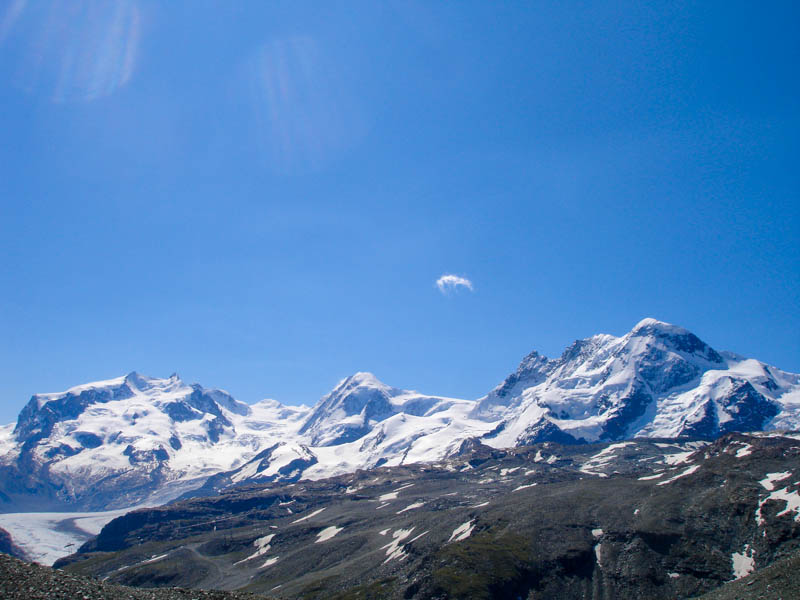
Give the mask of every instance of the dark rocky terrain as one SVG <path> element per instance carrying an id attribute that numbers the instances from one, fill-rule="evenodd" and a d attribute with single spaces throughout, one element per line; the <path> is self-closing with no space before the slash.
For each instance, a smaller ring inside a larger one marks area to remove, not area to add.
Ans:
<path id="1" fill-rule="evenodd" d="M 700 600 L 789 600 L 800 598 L 800 552 L 791 557 L 781 560 L 750 575 L 741 579 L 727 583 L 717 589 L 702 596 Z"/>
<path id="2" fill-rule="evenodd" d="M 140 589 L 108 584 L 88 578 L 74 575 L 36 564 L 27 563 L 0 553 L 0 596 L 5 600 L 260 600 L 266 597 L 246 593 L 180 589 Z"/>
<path id="3" fill-rule="evenodd" d="M 9 555 L 17 558 L 24 559 L 26 558 L 24 551 L 15 544 L 10 534 L 4 529 L 0 528 L 0 553 Z"/>
<path id="4" fill-rule="evenodd" d="M 192 499 L 157 508 L 133 512 L 114 520 L 75 554 L 55 564 L 71 573 L 95 577 L 111 583 L 148 587 L 175 586 L 243 590 L 289 598 L 688 598 L 711 592 L 737 577 L 787 561 L 800 552 L 800 441 L 797 436 L 729 434 L 710 444 L 654 440 L 572 446 L 550 443 L 506 450 L 491 449 L 475 441 L 464 443 L 461 456 L 434 464 L 381 468 L 324 480 L 286 485 L 252 485 L 234 488 L 216 497 Z M 777 575 L 796 584 L 797 574 L 787 567 Z"/>

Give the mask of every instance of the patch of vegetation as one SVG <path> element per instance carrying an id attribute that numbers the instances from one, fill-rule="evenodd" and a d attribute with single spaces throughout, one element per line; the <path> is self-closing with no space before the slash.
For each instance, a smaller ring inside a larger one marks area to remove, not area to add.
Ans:
<path id="1" fill-rule="evenodd" d="M 335 584 L 338 578 L 333 576 L 318 579 L 312 583 L 304 587 L 298 596 L 299 600 L 306 600 L 327 599 L 331 597 L 331 593 L 330 590 L 335 588 Z"/>
<path id="2" fill-rule="evenodd" d="M 497 535 L 487 532 L 476 535 L 463 542 L 444 546 L 437 554 L 434 560 L 436 565 L 432 572 L 432 580 L 434 595 L 443 595 L 449 598 L 487 599 L 513 593 L 524 582 L 530 578 L 529 565 L 529 557 L 531 553 L 531 545 L 528 539 L 520 535 L 509 532 Z"/>
<path id="3" fill-rule="evenodd" d="M 368 584 L 364 584 L 343 592 L 329 596 L 330 600 L 383 600 L 392 596 L 395 589 L 396 577 L 390 577 Z"/>

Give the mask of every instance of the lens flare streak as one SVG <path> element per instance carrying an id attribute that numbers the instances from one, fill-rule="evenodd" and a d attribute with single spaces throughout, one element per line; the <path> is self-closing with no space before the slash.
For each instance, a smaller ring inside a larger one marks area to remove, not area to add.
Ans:
<path id="1" fill-rule="evenodd" d="M 128 83 L 134 71 L 140 36 L 140 13 L 137 5 L 131 0 L 119 0 L 115 2 L 102 2 L 98 0 L 60 0 L 50 3 L 29 4 L 26 0 L 15 0 L 0 19 L 0 42 L 6 55 L 14 58 L 14 81 L 17 86 L 31 93 L 44 95 L 55 102 L 89 101 L 109 95 Z"/>

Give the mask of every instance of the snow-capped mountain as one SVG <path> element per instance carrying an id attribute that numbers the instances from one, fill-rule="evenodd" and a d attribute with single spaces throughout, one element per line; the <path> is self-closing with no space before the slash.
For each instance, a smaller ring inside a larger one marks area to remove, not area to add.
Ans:
<path id="1" fill-rule="evenodd" d="M 544 441 L 574 441 L 615 440 L 637 437 L 688 437 L 713 438 L 724 432 L 798 428 L 800 424 L 800 376 L 784 372 L 755 360 L 718 352 L 686 329 L 651 319 L 644 319 L 622 338 L 602 334 L 574 342 L 558 359 L 548 359 L 533 353 L 524 359 L 515 373 L 477 403 L 474 415 L 480 418 L 499 418 L 500 424 L 484 441 L 497 447 L 521 445 Z"/>
<path id="2" fill-rule="evenodd" d="M 186 384 L 175 375 L 162 380 L 132 373 L 124 377 L 75 387 L 59 394 L 36 394 L 22 411 L 16 425 L 0 428 L 0 508 L 30 510 L 69 507 L 95 510 L 164 502 L 184 494 L 207 494 L 244 482 L 293 482 L 301 478 L 318 479 L 369 468 L 440 460 L 477 441 L 498 448 L 548 441 L 572 443 L 640 437 L 676 437 L 713 438 L 723 432 L 800 428 L 800 377 L 750 359 L 716 351 L 687 330 L 648 318 L 624 336 L 597 335 L 574 343 L 556 360 L 532 352 L 499 386 L 477 401 L 426 395 L 389 387 L 367 372 L 345 378 L 312 408 L 285 406 L 271 399 L 247 406 L 225 392 Z"/>
<path id="3" fill-rule="evenodd" d="M 210 475 L 237 467 L 258 453 L 269 442 L 275 443 L 289 432 L 294 433 L 298 423 L 308 411 L 308 407 L 287 407 L 273 401 L 265 401 L 249 406 L 236 400 L 224 391 L 186 384 L 176 374 L 166 379 L 150 378 L 134 372 L 123 377 L 74 387 L 62 393 L 34 395 L 22 411 L 14 428 L 6 427 L 0 434 L 0 488 L 4 494 L 0 499 L 11 505 L 21 499 L 27 509 L 32 501 L 44 507 L 60 504 L 102 509 L 165 501 L 202 484 Z"/>
<path id="4" fill-rule="evenodd" d="M 373 430 L 377 424 L 395 415 L 402 414 L 418 417 L 428 417 L 458 406 L 471 408 L 471 403 L 465 400 L 428 396 L 387 386 L 370 373 L 359 372 L 341 382 L 317 404 L 298 433 L 307 437 L 312 446 L 333 446 L 353 441 L 362 438 Z"/>

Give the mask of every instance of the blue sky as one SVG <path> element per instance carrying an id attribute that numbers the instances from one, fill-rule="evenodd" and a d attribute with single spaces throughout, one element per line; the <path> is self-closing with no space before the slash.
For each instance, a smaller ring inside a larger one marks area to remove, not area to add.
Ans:
<path id="1" fill-rule="evenodd" d="M 570 341 L 600 332 L 623 334 L 646 315 L 686 326 L 715 347 L 753 356 L 792 372 L 800 371 L 800 169 L 798 3 L 678 2 L 268 2 L 42 1 L 9 0 L 0 7 L 0 335 L 0 418 L 10 423 L 30 396 L 136 370 L 161 377 L 176 371 L 186 380 L 227 389 L 245 402 L 270 397 L 289 403 L 313 403 L 343 376 L 367 369 L 391 385 L 458 397 L 477 398 L 499 382 L 530 349 L 557 356 Z M 441 292 L 435 281 L 448 273 L 472 282 Z"/>

